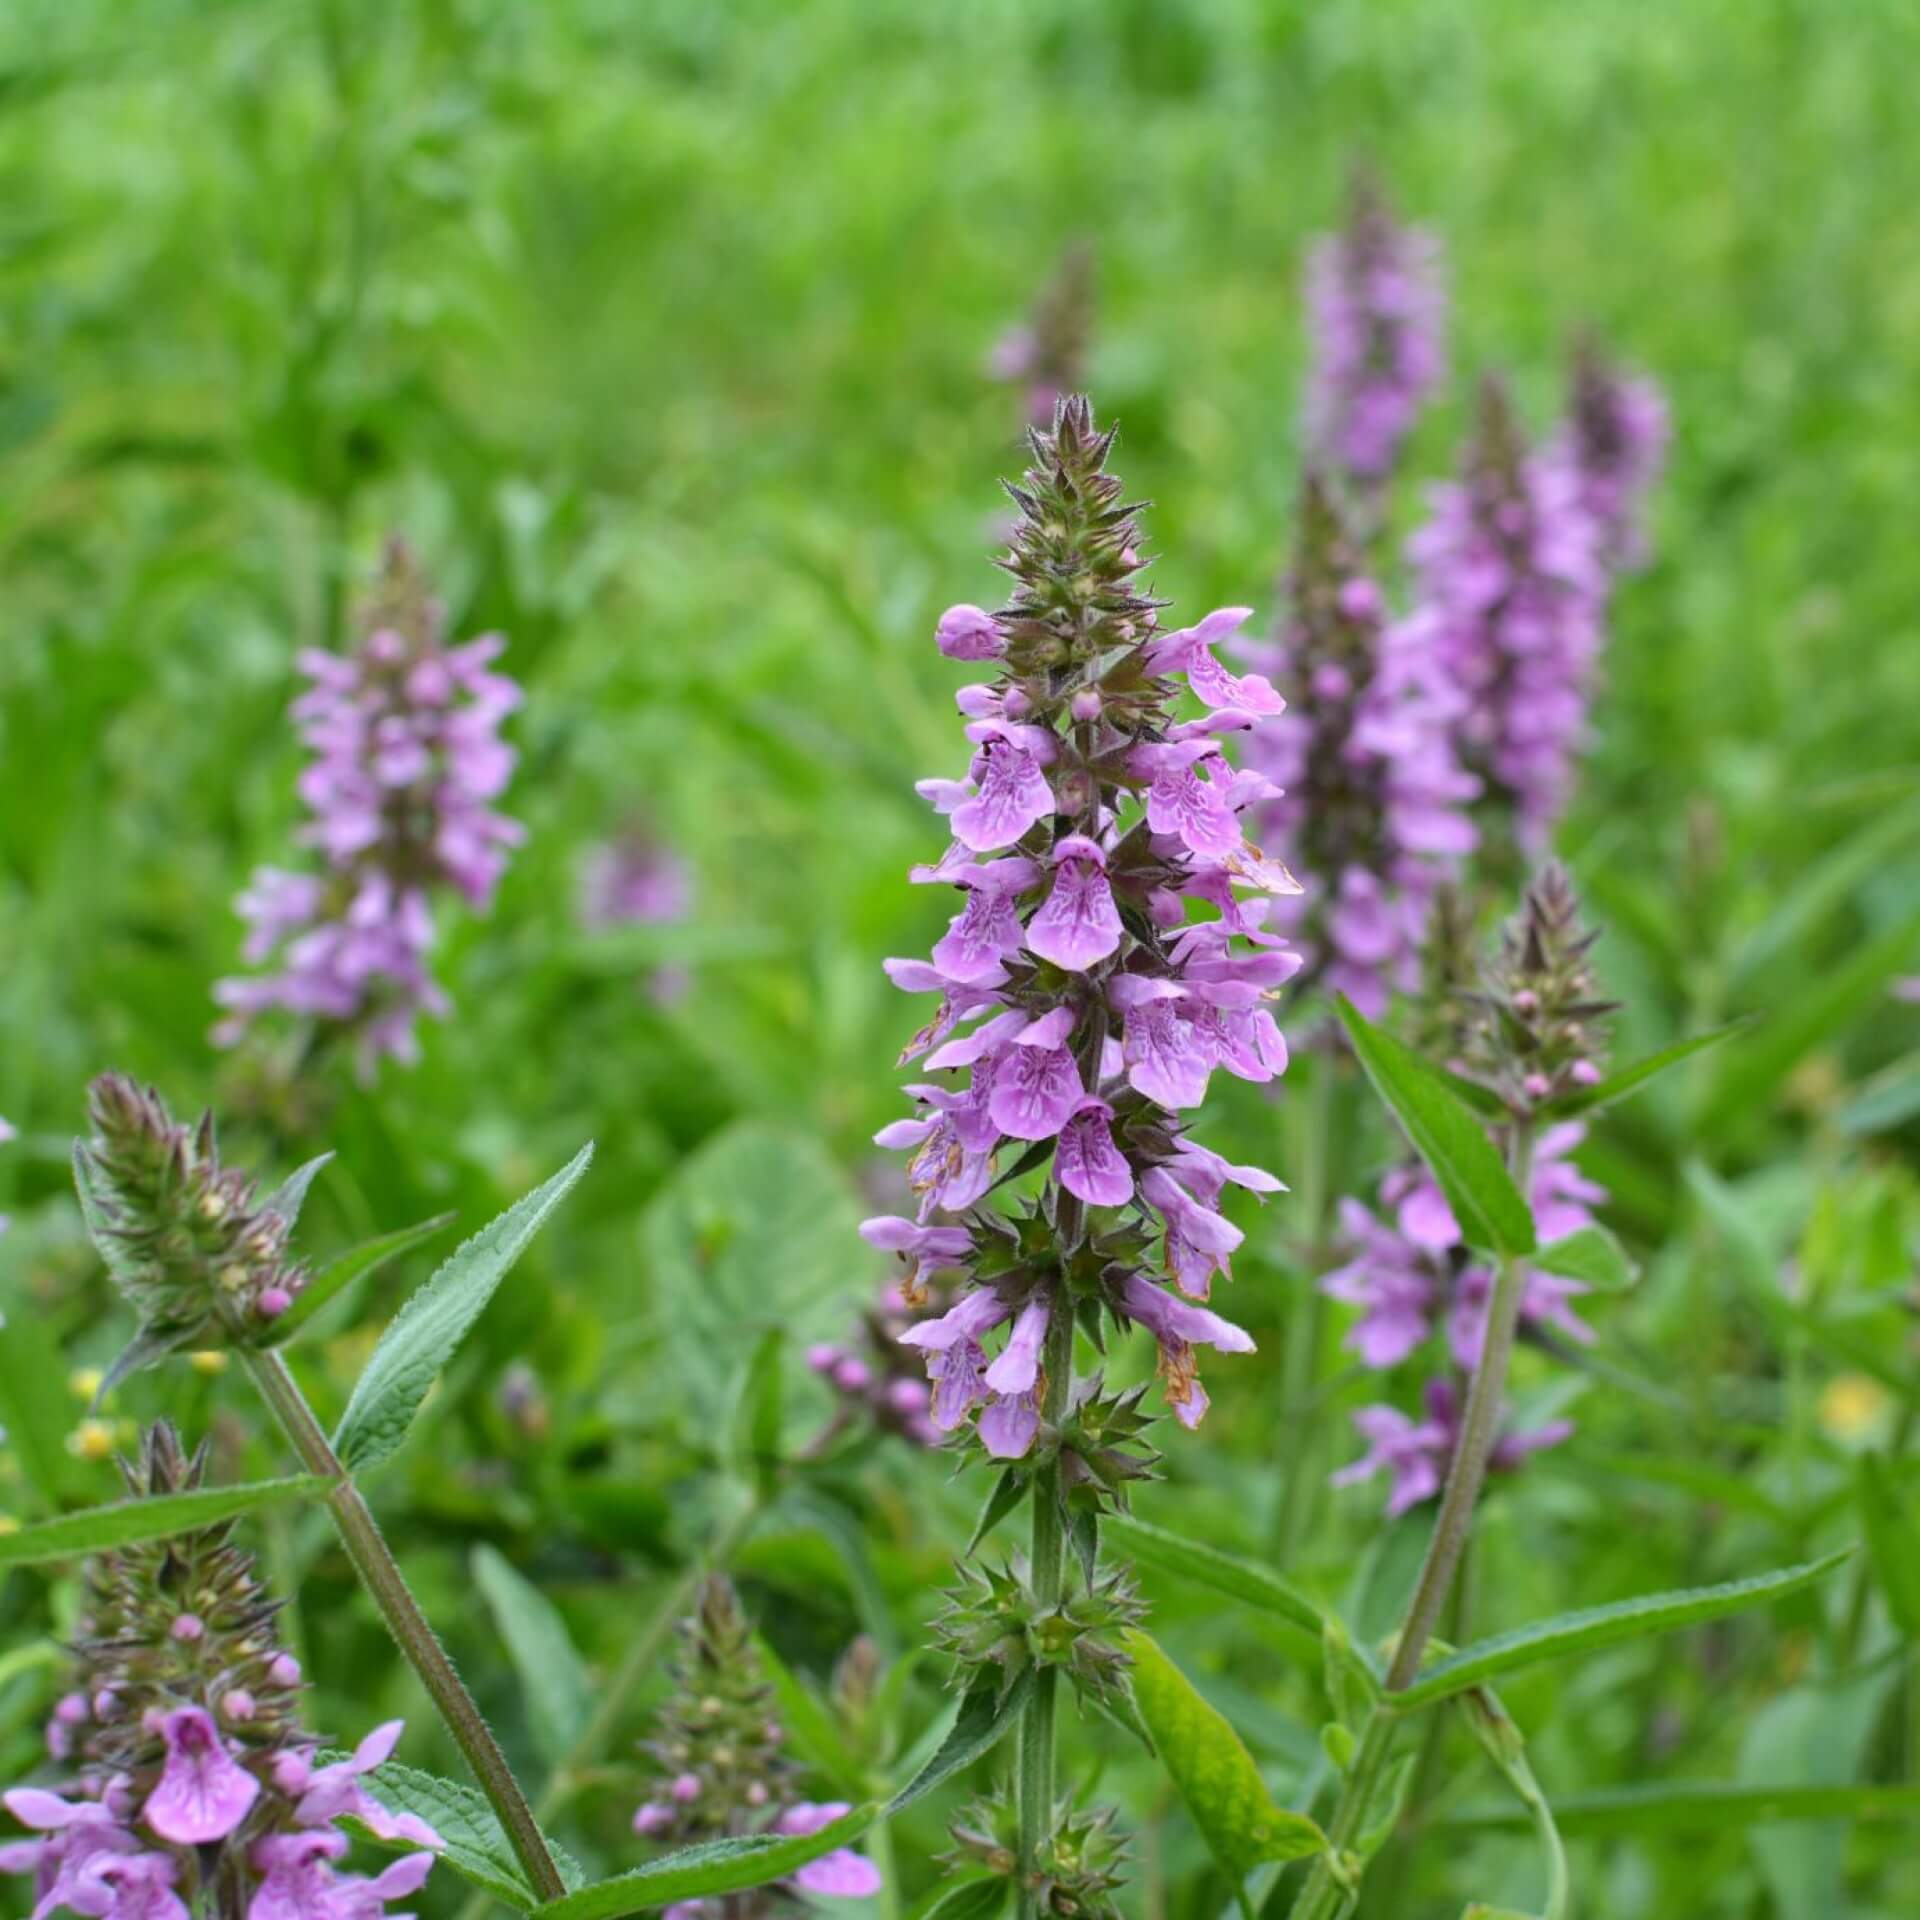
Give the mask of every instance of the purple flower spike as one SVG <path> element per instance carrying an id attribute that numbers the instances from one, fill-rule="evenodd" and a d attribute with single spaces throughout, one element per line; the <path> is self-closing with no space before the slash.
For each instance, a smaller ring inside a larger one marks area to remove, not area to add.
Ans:
<path id="1" fill-rule="evenodd" d="M 1062 1129 L 1056 1154 L 1056 1166 L 1062 1187 L 1090 1205 L 1120 1206 L 1132 1197 L 1134 1182 L 1131 1167 L 1114 1143 L 1111 1131 L 1113 1109 L 1105 1102 L 1091 1096 L 1083 1100 Z"/>
<path id="2" fill-rule="evenodd" d="M 261 1792 L 260 1784 L 231 1757 L 211 1716 L 199 1707 L 182 1707 L 166 1715 L 159 1724 L 167 1751 L 160 1783 L 144 1804 L 143 1819 L 153 1832 L 170 1842 L 191 1845 L 223 1839 L 241 1824 Z"/>
<path id="3" fill-rule="evenodd" d="M 1312 365 L 1306 400 L 1307 433 L 1317 457 L 1370 495 L 1378 492 L 1390 476 L 1423 402 L 1443 370 L 1445 303 L 1438 244 L 1428 233 L 1398 226 L 1371 176 L 1356 173 L 1343 229 L 1317 243 L 1309 259 L 1306 290 L 1312 337 Z"/>

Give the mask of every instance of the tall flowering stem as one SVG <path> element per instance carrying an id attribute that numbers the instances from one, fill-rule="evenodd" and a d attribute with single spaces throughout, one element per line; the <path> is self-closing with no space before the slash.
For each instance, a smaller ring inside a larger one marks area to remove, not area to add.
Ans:
<path id="1" fill-rule="evenodd" d="M 1061 397 L 1085 385 L 1095 294 L 1093 249 L 1082 240 L 1067 247 L 1054 273 L 1034 302 L 1028 321 L 1007 331 L 995 344 L 988 362 L 992 377 L 1022 388 L 1028 426 L 1049 428 Z"/>
<path id="2" fill-rule="evenodd" d="M 282 1211 L 256 1206 L 252 1179 L 219 1159 L 211 1115 L 192 1128 L 176 1124 L 157 1094 L 109 1074 L 92 1088 L 93 1137 L 77 1156 L 85 1193 L 105 1244 L 113 1248 L 112 1271 L 142 1324 L 127 1361 L 143 1363 L 190 1341 L 215 1339 L 240 1351 L 263 1397 L 306 1469 L 328 1481 L 326 1505 L 343 1545 L 403 1654 L 414 1668 L 475 1773 L 533 1885 L 546 1899 L 566 1891 L 536 1821 L 491 1731 L 418 1605 L 377 1523 L 281 1355 L 270 1346 L 272 1320 L 289 1305 L 302 1279 L 286 1252 L 292 1224 Z"/>
<path id="3" fill-rule="evenodd" d="M 1434 491 L 1430 518 L 1410 542 L 1417 591 L 1408 644 L 1428 654 L 1463 696 L 1457 736 L 1462 759 L 1486 784 L 1486 799 L 1496 812 L 1511 817 L 1523 850 L 1537 854 L 1560 816 L 1585 737 L 1592 676 L 1601 638 L 1607 578 L 1597 524 L 1584 506 L 1579 475 L 1563 460 L 1545 458 L 1528 447 L 1504 383 L 1490 376 L 1481 385 L 1477 423 L 1459 479 Z"/>
<path id="4" fill-rule="evenodd" d="M 1575 349 L 1568 414 L 1548 447 L 1547 457 L 1566 472 L 1582 507 L 1596 528 L 1602 560 L 1614 572 L 1643 565 L 1649 544 L 1643 520 L 1646 501 L 1661 471 L 1671 433 L 1667 406 L 1659 387 L 1650 379 L 1615 365 L 1592 336 L 1585 336 Z"/>
<path id="5" fill-rule="evenodd" d="M 1344 225 L 1317 242 L 1309 256 L 1305 286 L 1311 334 L 1311 359 L 1305 406 L 1307 439 L 1315 461 L 1343 477 L 1362 508 L 1371 513 L 1388 484 L 1425 398 L 1443 372 L 1446 301 L 1438 241 L 1429 233 L 1397 223 L 1374 176 L 1362 168 L 1353 175 Z"/>
<path id="6" fill-rule="evenodd" d="M 1107 1393 L 1101 1375 L 1074 1378 L 1074 1336 L 1145 1326 L 1157 1342 L 1166 1406 L 1190 1429 L 1206 1412 L 1195 1348 L 1249 1351 L 1247 1334 L 1203 1305 L 1243 1234 L 1218 1208 L 1229 1182 L 1263 1195 L 1279 1185 L 1269 1173 L 1231 1164 L 1189 1137 L 1182 1113 L 1203 1103 L 1215 1067 L 1260 1083 L 1284 1071 L 1287 1050 L 1266 1002 L 1299 965 L 1266 916 L 1298 883 L 1244 838 L 1240 814 L 1273 795 L 1263 775 L 1228 767 L 1220 743 L 1282 705 L 1265 678 L 1230 674 L 1212 653 L 1249 615 L 1234 608 L 1171 632 L 1137 582 L 1144 561 L 1137 514 L 1106 467 L 1113 437 L 1074 396 L 1031 438 L 1032 466 L 1010 492 L 1019 514 L 1003 564 L 1015 587 L 1000 612 L 959 605 L 942 616 L 935 639 L 949 659 L 997 663 L 997 676 L 957 694 L 973 753 L 964 779 L 923 781 L 920 792 L 953 825 L 953 845 L 913 879 L 958 890 L 963 905 L 929 959 L 888 962 L 895 984 L 942 999 L 902 1059 L 925 1061 L 913 1115 L 883 1130 L 881 1143 L 908 1152 L 918 1215 L 866 1221 L 868 1241 L 898 1254 L 909 1301 L 942 1269 L 963 1277 L 956 1304 L 903 1336 L 928 1357 L 934 1426 L 1002 1464 L 995 1516 L 1034 1501 L 1026 1566 L 970 1573 L 941 1631 L 968 1681 L 1034 1674 L 1018 1742 L 1015 1870 L 1023 1910 L 1066 1900 L 1106 1913 L 1108 1873 L 1088 1881 L 1094 1838 L 1054 1795 L 1053 1750 L 1059 1672 L 1099 1698 L 1125 1686 L 1126 1655 L 1112 1634 L 1138 1614 L 1129 1583 L 1098 1568 L 1098 1519 L 1151 1471 L 1141 1392 Z M 1182 680 L 1205 712 L 1178 717 Z"/>
<path id="7" fill-rule="evenodd" d="M 486 907 L 523 829 L 492 806 L 511 776 L 516 754 L 498 735 L 502 721 L 521 701 L 518 686 L 489 666 L 506 644 L 497 634 L 447 646 L 442 615 L 405 544 L 395 540 L 361 618 L 360 639 L 349 653 L 304 650 L 297 663 L 312 684 L 291 709 L 303 741 L 314 756 L 299 782 L 309 818 L 297 837 L 318 855 L 318 870 L 259 869 L 236 903 L 250 929 L 242 956 L 255 973 L 218 982 L 214 998 L 228 1013 L 213 1035 L 220 1044 L 237 1044 L 258 1017 L 275 1009 L 351 1035 L 365 1075 L 386 1055 L 408 1063 L 417 1057 L 416 1019 L 444 1015 L 451 1003 L 429 970 L 434 894 L 449 888 L 474 908 Z"/>

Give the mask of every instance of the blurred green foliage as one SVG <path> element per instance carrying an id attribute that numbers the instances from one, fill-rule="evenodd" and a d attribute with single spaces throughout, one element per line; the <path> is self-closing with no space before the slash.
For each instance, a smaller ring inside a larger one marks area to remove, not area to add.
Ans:
<path id="1" fill-rule="evenodd" d="M 1523 1370 L 1521 1395 L 1577 1394 L 1582 1435 L 1489 1505 L 1473 1588 L 1481 1627 L 1805 1558 L 1916 1495 L 1899 1453 L 1920 1402 L 1912 1284 L 1920 1017 L 1885 994 L 1920 951 L 1920 584 L 1907 541 L 1920 479 L 1920 255 L 1911 100 L 1920 18 L 1906 1 L 984 0 L 741 0 L 706 6 L 591 0 L 16 0 L 0 20 L 0 1033 L 0 1107 L 24 1134 L 0 1159 L 4 1507 L 31 1518 L 110 1491 L 61 1379 L 123 1341 L 63 1183 L 87 1075 L 117 1065 L 228 1116 L 230 1150 L 278 1170 L 334 1146 L 302 1231 L 317 1254 L 449 1208 L 468 1233 L 594 1135 L 595 1170 L 496 1300 L 375 1493 L 431 1612 L 532 1778 L 550 1739 L 469 1574 L 532 1579 L 600 1674 L 742 1494 L 729 1481 L 730 1384 L 768 1323 L 830 1334 L 878 1278 L 852 1231 L 914 1012 L 881 978 L 882 955 L 925 951 L 941 907 L 903 878 L 941 839 L 910 783 L 961 758 L 932 621 L 949 600 L 992 598 L 988 525 L 1017 422 L 981 361 L 1074 235 L 1094 242 L 1101 290 L 1093 379 L 1179 609 L 1271 597 L 1296 485 L 1300 255 L 1359 151 L 1449 246 L 1459 372 L 1509 361 L 1537 426 L 1551 417 L 1564 345 L 1586 318 L 1669 388 L 1678 435 L 1652 566 L 1619 599 L 1590 765 L 1563 843 L 1598 920 L 1628 1057 L 1751 1009 L 1762 1025 L 1598 1122 L 1585 1157 L 1646 1274 L 1588 1361 Z M 237 961 L 233 891 L 293 826 L 292 653 L 336 638 L 351 587 L 393 527 L 418 543 L 463 632 L 498 626 L 528 693 L 511 804 L 531 835 L 484 922 L 448 914 L 441 964 L 459 1002 L 418 1069 L 284 1097 L 262 1065 L 211 1051 L 209 982 Z M 1783 1785 L 1914 1779 L 1917 1683 L 1864 1561 L 1853 1590 L 1513 1681 L 1505 1697 L 1555 1798 L 1669 1778 Z M 1282 1199 L 1252 1233 L 1233 1304 L 1264 1350 L 1213 1370 L 1214 1414 L 1140 1512 L 1238 1552 L 1265 1553 L 1288 1471 L 1311 1474 L 1309 1547 L 1289 1573 L 1383 1632 L 1419 1551 L 1418 1518 L 1382 1530 L 1373 1492 L 1323 1493 L 1361 1384 L 1328 1352 L 1325 1432 L 1275 1425 L 1289 1269 Z M 737 1559 L 748 1602 L 795 1673 L 820 1677 L 859 1630 L 894 1659 L 916 1646 L 981 1488 L 886 1448 L 790 1486 Z M 1706 1819 L 1567 1830 L 1584 1914 L 1890 1920 L 1920 1904 L 1910 1828 Z M 1318 1682 L 1260 1616 L 1153 1573 L 1154 1630 L 1240 1732 L 1285 1805 L 1321 1779 Z M 276 1515 L 261 1532 L 337 1734 L 409 1712 L 409 1759 L 457 1771 L 317 1515 Z M 1538 1891 L 1530 1841 L 1472 1817 L 1498 1783 L 1450 1728 L 1423 1848 L 1387 1855 L 1394 1920 Z M 1136 1828 L 1136 1911 L 1212 1920 L 1229 1891 L 1153 1768 L 1096 1728 L 1070 1734 L 1069 1778 L 1099 1758 Z M 588 938 L 573 912 L 581 850 L 639 808 L 691 858 L 699 903 L 686 926 Z M 215 1437 L 229 1478 L 285 1470 L 240 1379 L 176 1366 L 121 1390 L 111 1424 L 167 1407 Z M 415 1252 L 315 1324 L 302 1369 L 333 1415 L 395 1301 L 431 1267 Z M 565 1816 L 590 1867 L 630 1865 L 637 1778 L 625 1739 Z M 1295 1178 L 1308 1059 L 1272 1101 L 1222 1088 L 1217 1137 Z M 9 1779 L 31 1766 L 54 1668 L 0 1660 L 0 1753 Z M 0 1594 L 10 1650 L 60 1630 L 72 1585 L 16 1571 Z M 923 1660 L 861 1762 L 890 1767 L 937 1714 L 939 1675 Z M 892 1836 L 907 1897 L 933 1884 L 946 1801 L 929 1799 Z M 1350 1118 L 1341 1170 L 1356 1191 L 1385 1160 L 1385 1135 Z M 1419 470 L 1445 469 L 1465 379 L 1421 431 Z M 665 962 L 690 970 L 687 996 L 662 1004 L 641 982 Z M 795 1363 L 789 1427 L 825 1417 Z"/>

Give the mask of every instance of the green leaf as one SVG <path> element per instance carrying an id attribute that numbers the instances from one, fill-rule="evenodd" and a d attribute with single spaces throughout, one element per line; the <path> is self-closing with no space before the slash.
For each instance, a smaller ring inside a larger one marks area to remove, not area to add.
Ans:
<path id="1" fill-rule="evenodd" d="M 939 1885 L 910 1913 L 909 1920 L 993 1920 L 1003 1910 L 1012 1892 L 1012 1881 L 1000 1875 L 978 1875 L 958 1882 Z"/>
<path id="2" fill-rule="evenodd" d="M 76 1557 L 137 1542 L 158 1539 L 217 1524 L 285 1499 L 324 1497 L 333 1483 L 321 1476 L 292 1476 L 281 1479 L 202 1489 L 96 1507 L 29 1525 L 0 1536 L 0 1566 L 22 1565 Z"/>
<path id="3" fill-rule="evenodd" d="M 869 1790 L 865 1771 L 842 1737 L 838 1720 L 788 1667 L 766 1641 L 756 1635 L 754 1644 L 777 1702 L 777 1718 L 789 1742 L 802 1759 L 834 1788 L 836 1794 L 859 1795 Z"/>
<path id="4" fill-rule="evenodd" d="M 1875 1454 L 1866 1454 L 1858 1462 L 1858 1487 L 1868 1549 L 1891 1615 L 1902 1636 L 1910 1642 L 1920 1641 L 1920 1524 L 1910 1506 L 1902 1498 L 1886 1460 Z"/>
<path id="5" fill-rule="evenodd" d="M 1140 1562 L 1167 1573 L 1190 1580 L 1240 1600 L 1274 1617 L 1282 1626 L 1283 1635 L 1304 1666 L 1316 1670 L 1321 1662 L 1325 1615 L 1305 1594 L 1272 1570 L 1126 1514 L 1114 1514 L 1105 1521 L 1108 1540 L 1129 1549 Z"/>
<path id="6" fill-rule="evenodd" d="M 1856 1549 L 1846 1548 L 1812 1562 L 1716 1586 L 1657 1594 L 1566 1614 L 1473 1644 L 1424 1670 L 1414 1683 L 1391 1698 L 1397 1708 L 1410 1708 L 1446 1698 L 1508 1672 L 1569 1655 L 1698 1624 L 1764 1605 L 1815 1584 L 1848 1560 Z"/>
<path id="7" fill-rule="evenodd" d="M 78 1463 L 65 1446 L 76 1412 L 68 1386 L 67 1364 L 53 1333 L 42 1314 L 16 1310 L 8 1314 L 0 1331 L 0 1427 L 28 1485 L 46 1507 L 58 1506 L 69 1493 L 81 1494 L 83 1486 Z"/>
<path id="8" fill-rule="evenodd" d="M 527 1880 L 510 1843 L 486 1799 L 476 1788 L 389 1761 L 362 1779 L 362 1787 L 391 1814 L 410 1813 L 424 1820 L 445 1843 L 437 1856 L 451 1871 L 521 1912 L 532 1912 L 540 1900 Z M 356 1836 L 383 1850 L 404 1853 L 418 1850 L 414 1841 L 380 1838 L 358 1821 L 348 1820 Z M 577 1863 L 549 1839 L 547 1844 L 568 1887 L 578 1887 L 583 1877 Z M 343 1756 L 321 1755 L 323 1762 Z"/>
<path id="9" fill-rule="evenodd" d="M 1610 1292 L 1628 1290 L 1637 1283 L 1638 1273 L 1611 1232 L 1596 1223 L 1579 1229 L 1538 1249 L 1528 1263 L 1547 1272 L 1580 1281 L 1597 1290 Z"/>
<path id="10" fill-rule="evenodd" d="M 777 1326 L 768 1328 L 759 1336 L 743 1370 L 732 1425 L 733 1460 L 742 1477 L 765 1497 L 773 1492 L 782 1466 L 781 1436 L 783 1427 L 785 1330 Z"/>
<path id="11" fill-rule="evenodd" d="M 1717 1832 L 1732 1827 L 1833 1819 L 1910 1822 L 1920 1817 L 1920 1784 L 1872 1785 L 1749 1785 L 1714 1781 L 1637 1784 L 1559 1798 L 1554 1805 L 1555 1821 L 1563 1836 L 1604 1836 L 1663 1831 Z M 1449 1828 L 1484 1829 L 1519 1828 L 1531 1823 L 1527 1810 L 1516 1806 L 1478 1805 L 1437 1814 L 1438 1823 Z"/>
<path id="12" fill-rule="evenodd" d="M 403 1307 L 389 1326 L 354 1389 L 334 1439 L 335 1449 L 350 1468 L 360 1472 L 396 1452 L 440 1369 L 487 1304 L 498 1285 L 544 1221 L 584 1173 L 594 1153 L 590 1142 L 566 1167 L 465 1243 Z"/>
<path id="13" fill-rule="evenodd" d="M 1326 1851 L 1326 1837 L 1312 1819 L 1280 1807 L 1272 1798 L 1250 1754 L 1226 1718 L 1203 1699 L 1150 1635 L 1129 1629 L 1124 1641 L 1132 1656 L 1134 1693 L 1166 1770 L 1215 1857 L 1238 1882 L 1260 1863 L 1308 1858 Z"/>
<path id="14" fill-rule="evenodd" d="M 1904 1056 L 1863 1083 L 1833 1116 L 1833 1123 L 1843 1132 L 1857 1136 L 1895 1129 L 1920 1113 L 1920 1051 Z"/>
<path id="15" fill-rule="evenodd" d="M 590 1715 L 592 1703 L 590 1681 L 562 1618 L 554 1606 L 495 1549 L 483 1544 L 473 1549 L 472 1566 L 475 1582 L 506 1645 L 519 1680 L 536 1746 L 551 1770 L 565 1762 Z"/>
<path id="16" fill-rule="evenodd" d="M 261 1203 L 263 1210 L 274 1212 L 286 1221 L 290 1231 L 297 1224 L 308 1193 L 316 1177 L 335 1156 L 330 1150 L 317 1156 L 300 1167 Z"/>
<path id="17" fill-rule="evenodd" d="M 619 1920 L 619 1916 L 655 1909 L 681 1901 L 740 1892 L 786 1878 L 800 1867 L 857 1839 L 877 1817 L 878 1807 L 871 1804 L 855 1808 L 810 1836 L 755 1835 L 716 1841 L 683 1849 L 630 1873 L 585 1887 L 535 1909 L 540 1920 Z"/>
<path id="18" fill-rule="evenodd" d="M 308 1280 L 286 1312 L 273 1325 L 270 1345 L 283 1344 L 310 1321 L 352 1282 L 375 1273 L 393 1260 L 444 1229 L 456 1216 L 449 1211 L 400 1229 L 364 1240 L 336 1257 Z"/>
<path id="19" fill-rule="evenodd" d="M 1031 1485 L 1029 1473 L 1017 1464 L 1003 1470 L 983 1506 L 963 1557 L 971 1557 L 981 1540 L 1026 1497 Z"/>
<path id="20" fill-rule="evenodd" d="M 1665 1071 L 1755 1025 L 1756 1016 L 1748 1016 L 1660 1050 L 1588 1088 L 1576 1088 L 1552 1101 L 1549 1116 L 1558 1119 L 1591 1112 L 1625 1099 Z"/>
<path id="21" fill-rule="evenodd" d="M 989 1752 L 1017 1720 L 1033 1684 L 1031 1670 L 1026 1670 L 1002 1693 L 994 1675 L 980 1681 L 962 1698 L 951 1726 L 936 1751 L 909 1783 L 899 1790 L 885 1807 L 890 1818 Z"/>
<path id="22" fill-rule="evenodd" d="M 106 1209 L 94 1184 L 92 1162 L 84 1141 L 74 1140 L 72 1151 L 72 1169 L 77 1198 L 84 1225 L 109 1274 L 117 1284 L 122 1284 L 133 1267 L 125 1250 L 111 1227 Z"/>
<path id="23" fill-rule="evenodd" d="M 1435 1176 L 1468 1245 L 1507 1255 L 1531 1254 L 1537 1242 L 1530 1211 L 1479 1120 L 1416 1053 L 1369 1023 L 1344 995 L 1337 996 L 1339 1014 L 1358 1057 L 1377 1093 L 1392 1111 Z"/>

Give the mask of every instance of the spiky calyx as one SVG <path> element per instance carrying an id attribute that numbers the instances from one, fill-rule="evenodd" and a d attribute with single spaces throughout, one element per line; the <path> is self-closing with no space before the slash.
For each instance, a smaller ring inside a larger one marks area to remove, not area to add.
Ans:
<path id="1" fill-rule="evenodd" d="M 676 1690 L 644 1752 L 656 1763 L 660 1776 L 642 1813 L 650 1815 L 642 1830 L 651 1838 L 680 1843 L 736 1835 L 764 1827 L 769 1816 L 795 1799 L 799 1770 L 787 1756 L 775 1696 L 753 1643 L 752 1631 L 729 1580 L 716 1573 L 703 1582 L 696 1611 L 684 1623 L 675 1670 Z"/>
<path id="2" fill-rule="evenodd" d="M 1467 1074 L 1498 1093 L 1516 1114 L 1530 1114 L 1569 1094 L 1597 1083 L 1603 1076 L 1610 1020 L 1619 1003 L 1601 998 L 1589 957 L 1599 933 L 1582 928 L 1578 899 L 1563 868 L 1550 863 L 1529 888 L 1521 911 L 1505 930 L 1482 989 L 1460 996 L 1470 1018 L 1465 1041 Z"/>
<path id="3" fill-rule="evenodd" d="M 997 1668 L 1003 1692 L 1031 1668 L 1059 1668 L 1088 1699 L 1107 1704 L 1122 1697 L 1131 1661 L 1120 1636 L 1143 1620 L 1146 1612 L 1131 1573 L 1126 1568 L 1112 1568 L 1068 1582 L 1057 1604 L 1043 1605 L 1033 1598 L 1022 1566 L 983 1567 L 976 1564 L 960 1567 L 961 1585 L 947 1594 L 948 1605 L 932 1626 L 935 1645 L 956 1659 L 962 1685 L 970 1686 L 987 1667 Z"/>
<path id="4" fill-rule="evenodd" d="M 105 1774 L 156 1779 L 165 1754 L 158 1719 L 182 1705 L 197 1705 L 215 1719 L 237 1759 L 264 1780 L 270 1759 L 294 1745 L 311 1744 L 299 1726 L 300 1670 L 276 1639 L 273 1625 L 281 1606 L 255 1576 L 252 1556 L 234 1544 L 233 1523 L 111 1550 L 89 1562 L 85 1608 L 74 1647 L 85 1719 L 70 1711 L 66 1724 L 76 1758 Z M 144 1499 L 191 1491 L 204 1484 L 207 1445 L 188 1455 L 170 1422 L 148 1428 L 138 1461 L 119 1463 L 131 1499 Z"/>
<path id="5" fill-rule="evenodd" d="M 1111 1807 L 1077 1809 L 1064 1800 L 1055 1809 L 1051 1827 L 1036 1849 L 1034 1867 L 1027 1881 L 1037 1911 L 1064 1920 L 1119 1920 L 1113 1892 L 1121 1885 L 1130 1841 L 1114 1830 L 1116 1810 Z M 990 1873 L 1013 1880 L 1019 1879 L 1017 1810 L 1005 1794 L 971 1802 L 949 1829 L 953 1847 L 941 1862 L 960 1871 L 984 1866 Z"/>
<path id="6" fill-rule="evenodd" d="M 192 1127 L 176 1123 L 160 1094 L 116 1072 L 99 1076 L 90 1089 L 91 1140 L 78 1151 L 76 1164 L 101 1218 L 97 1227 L 113 1278 L 140 1318 L 140 1358 L 184 1346 L 259 1345 L 308 1280 L 306 1271 L 287 1249 L 294 1224 L 282 1211 L 259 1203 L 254 1176 L 221 1163 L 211 1112 Z"/>

